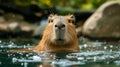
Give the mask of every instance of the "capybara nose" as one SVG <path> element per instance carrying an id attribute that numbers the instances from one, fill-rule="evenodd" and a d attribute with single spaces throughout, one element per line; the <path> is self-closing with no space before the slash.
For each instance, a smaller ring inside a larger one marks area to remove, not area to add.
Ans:
<path id="1" fill-rule="evenodd" d="M 58 29 L 64 29 L 65 28 L 65 24 L 61 24 L 57 25 L 56 23 L 55 28 Z"/>

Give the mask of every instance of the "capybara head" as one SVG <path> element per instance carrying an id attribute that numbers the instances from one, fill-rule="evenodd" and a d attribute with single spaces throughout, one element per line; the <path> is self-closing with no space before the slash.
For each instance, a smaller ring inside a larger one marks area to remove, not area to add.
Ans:
<path id="1" fill-rule="evenodd" d="M 60 15 L 50 15 L 48 18 L 48 25 L 47 25 L 43 34 L 42 40 L 40 42 L 38 46 L 37 45 L 35 49 L 39 51 L 43 50 L 41 51 L 52 50 L 54 52 L 56 49 L 56 53 L 58 49 L 59 51 L 64 50 L 71 49 L 75 50 L 79 50 L 78 44 L 78 40 L 76 31 L 74 23 L 75 23 L 75 19 L 74 15 L 58 16 Z"/>
<path id="2" fill-rule="evenodd" d="M 49 22 L 48 27 L 49 25 L 52 26 L 51 31 L 53 32 L 48 33 L 52 36 L 50 38 L 51 42 L 57 45 L 63 45 L 67 43 L 71 42 L 71 40 L 75 40 L 72 38 L 76 37 L 75 28 L 74 24 L 75 20 L 75 17 L 72 15 L 62 16 L 54 15 L 50 15 L 48 19 Z"/>

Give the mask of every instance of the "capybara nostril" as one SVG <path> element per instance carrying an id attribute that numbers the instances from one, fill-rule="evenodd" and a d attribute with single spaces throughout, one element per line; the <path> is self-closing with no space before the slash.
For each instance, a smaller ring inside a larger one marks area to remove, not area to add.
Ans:
<path id="1" fill-rule="evenodd" d="M 61 27 L 64 28 L 65 26 L 65 24 L 62 24 Z"/>
<path id="2" fill-rule="evenodd" d="M 56 24 L 55 27 L 58 27 Z"/>
<path id="3" fill-rule="evenodd" d="M 65 28 L 65 24 L 61 24 L 57 25 L 58 24 L 54 25 L 56 27 L 54 28 L 60 29 Z"/>

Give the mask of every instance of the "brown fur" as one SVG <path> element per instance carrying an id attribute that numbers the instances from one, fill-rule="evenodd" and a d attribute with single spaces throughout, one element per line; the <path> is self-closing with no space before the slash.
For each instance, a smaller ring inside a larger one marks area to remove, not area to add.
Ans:
<path id="1" fill-rule="evenodd" d="M 46 28 L 45 27 L 45 31 L 44 31 L 42 39 L 36 47 L 32 49 L 35 50 L 37 52 L 74 52 L 79 51 L 79 48 L 77 35 L 74 24 L 72 22 L 76 21 L 75 20 L 74 16 L 72 15 L 62 16 L 55 15 L 51 15 L 49 18 L 49 22 Z M 55 36 L 54 29 L 55 31 L 54 26 L 55 22 L 56 24 L 60 23 L 61 21 L 63 25 L 64 23 L 66 27 L 65 30 L 65 36 L 63 37 L 64 39 L 64 41 L 60 42 L 62 41 L 59 42 L 58 40 L 58 42 L 53 39 Z M 56 19 L 60 20 L 57 18 L 60 18 L 61 17 L 61 18 L 60 22 L 55 21 L 55 19 Z"/>

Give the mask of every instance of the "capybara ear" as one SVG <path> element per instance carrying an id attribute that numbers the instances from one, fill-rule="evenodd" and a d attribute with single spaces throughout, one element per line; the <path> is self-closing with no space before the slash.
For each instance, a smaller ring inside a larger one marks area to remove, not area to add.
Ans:
<path id="1" fill-rule="evenodd" d="M 68 18 L 68 22 L 71 23 L 75 24 L 75 16 L 73 15 L 68 15 L 67 18 Z"/>
<path id="2" fill-rule="evenodd" d="M 55 14 L 50 14 L 48 18 L 48 22 L 50 23 L 53 22 L 55 16 L 58 16 Z"/>

